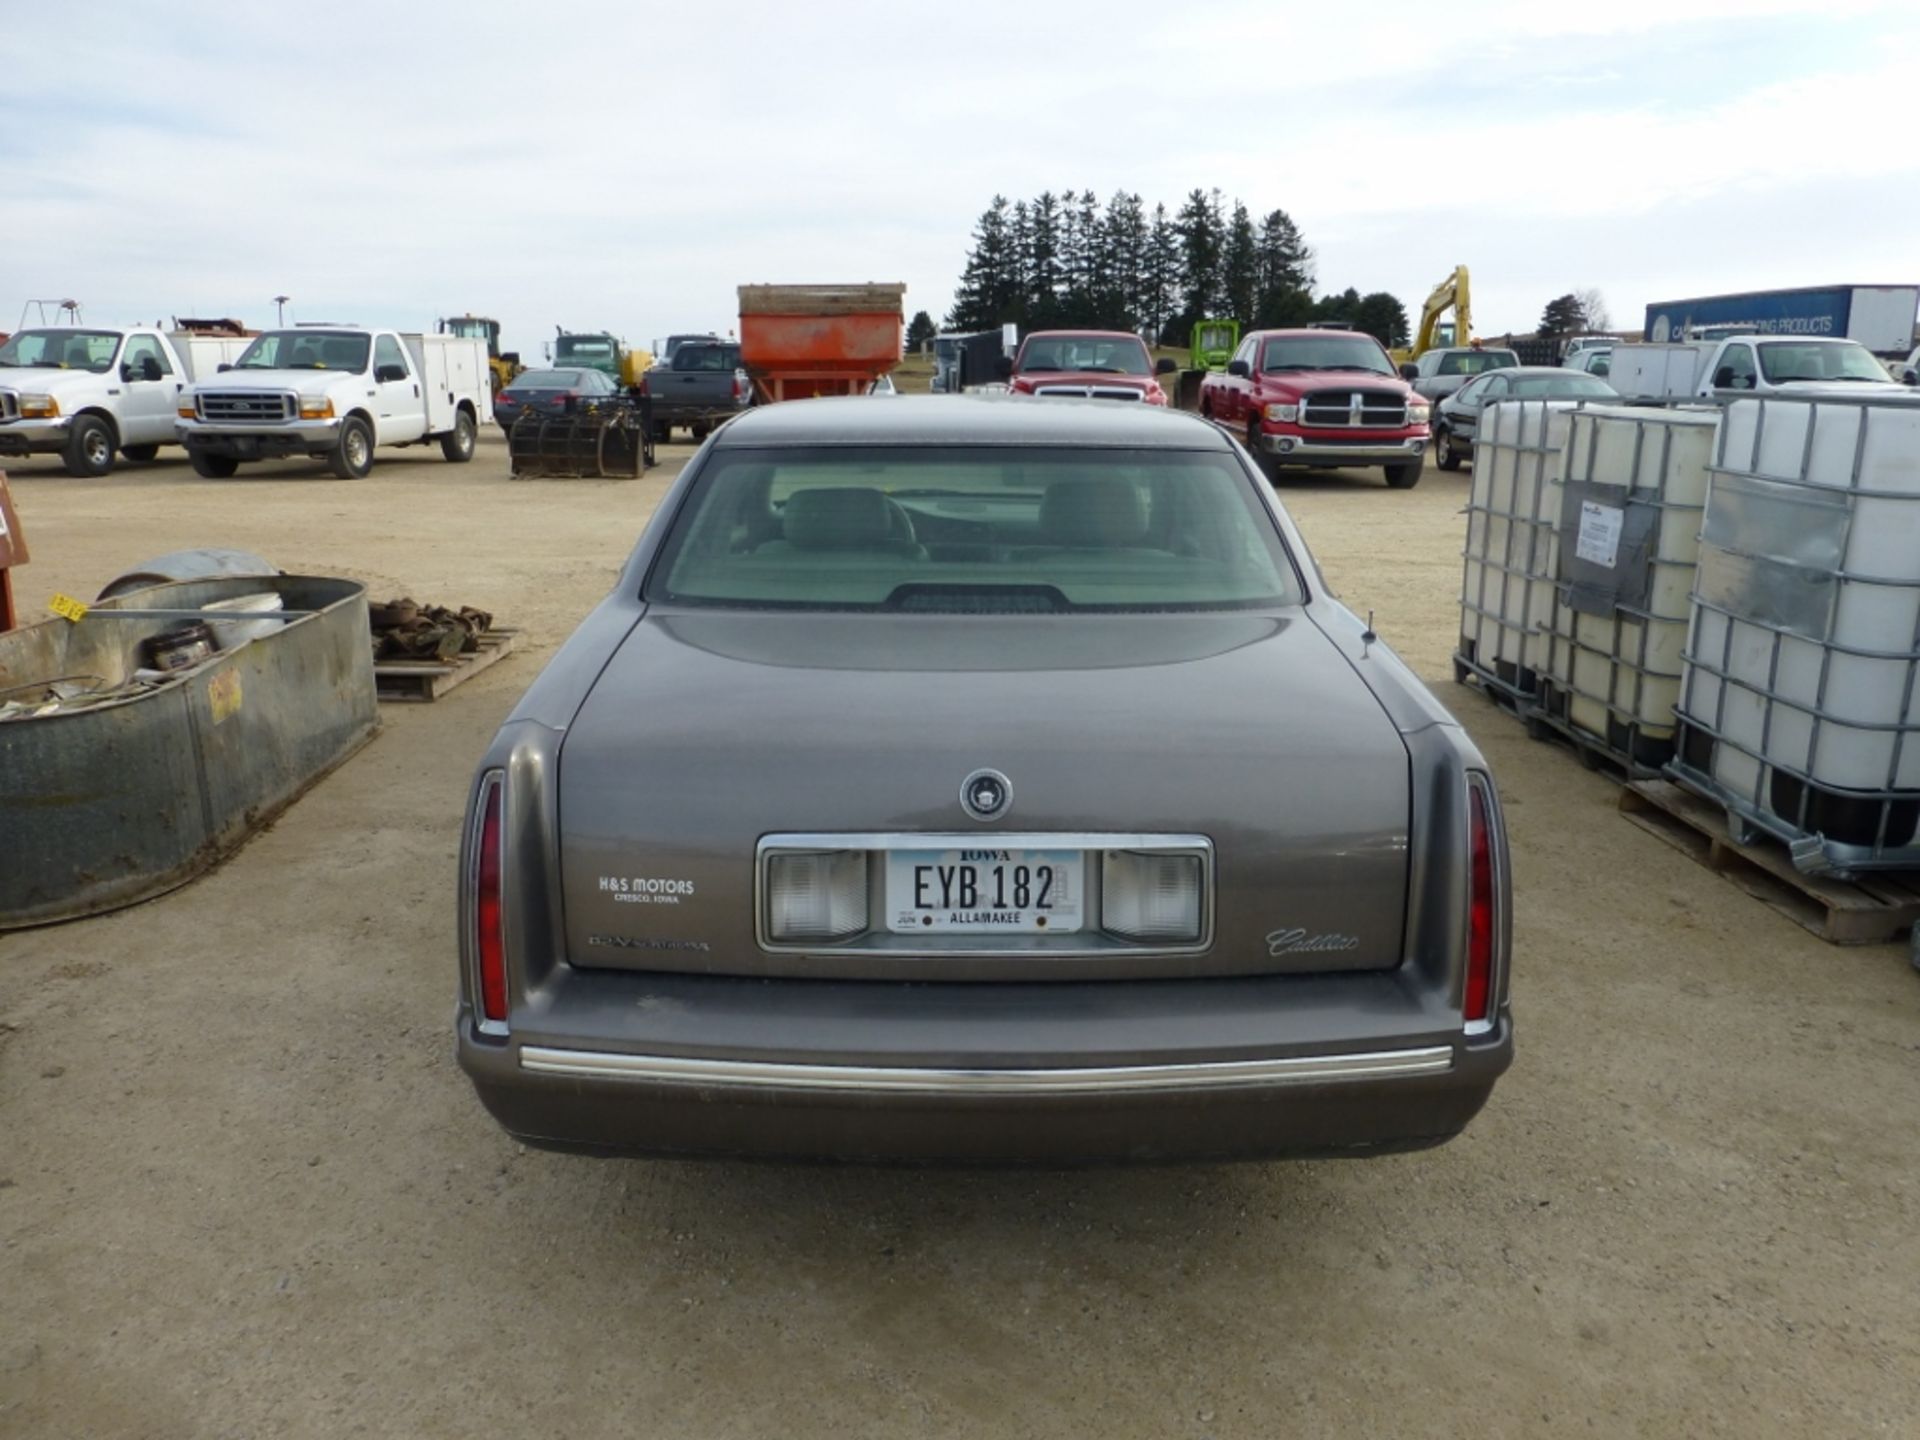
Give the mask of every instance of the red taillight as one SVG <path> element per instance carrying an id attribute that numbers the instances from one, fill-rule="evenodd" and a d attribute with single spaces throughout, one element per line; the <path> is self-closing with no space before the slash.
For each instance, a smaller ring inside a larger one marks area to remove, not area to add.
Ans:
<path id="1" fill-rule="evenodd" d="M 481 1016 L 484 1020 L 503 1023 L 507 1020 L 508 1001 L 504 948 L 501 866 L 503 783 L 497 778 L 488 782 L 483 801 L 475 876 L 475 947 L 479 975 Z"/>
<path id="2" fill-rule="evenodd" d="M 1478 783 L 1470 784 L 1469 903 L 1467 961 L 1463 1006 L 1464 1019 L 1469 1023 L 1491 1020 L 1493 965 L 1497 939 L 1496 879 L 1488 796 Z"/>
<path id="3" fill-rule="evenodd" d="M 650 395 L 650 388 L 649 379 L 647 375 L 643 373 L 638 384 L 638 393 L 642 395 Z"/>
<path id="4" fill-rule="evenodd" d="M 737 371 L 732 380 L 731 397 L 737 401 L 742 395 L 742 380 L 740 375 Z"/>

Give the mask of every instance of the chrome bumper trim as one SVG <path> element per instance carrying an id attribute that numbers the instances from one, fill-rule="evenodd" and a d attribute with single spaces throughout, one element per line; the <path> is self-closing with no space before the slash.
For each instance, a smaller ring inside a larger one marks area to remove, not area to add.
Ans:
<path id="1" fill-rule="evenodd" d="M 1312 440 L 1266 435 L 1261 436 L 1263 452 L 1279 460 L 1311 459 L 1365 461 L 1414 458 L 1423 454 L 1427 444 L 1425 437 L 1371 444 L 1357 445 L 1322 444 Z M 1280 443 L 1282 438 L 1292 438 L 1292 446 L 1282 450 Z"/>
<path id="2" fill-rule="evenodd" d="M 520 1066 L 525 1071 L 576 1078 L 753 1090 L 807 1089 L 856 1094 L 907 1093 L 956 1097 L 1074 1095 L 1255 1088 L 1357 1080 L 1389 1080 L 1446 1074 L 1454 1065 L 1450 1046 L 1346 1054 L 1301 1056 L 1226 1062 L 1059 1069 L 963 1069 L 851 1066 L 653 1056 L 529 1046 L 520 1049 Z"/>

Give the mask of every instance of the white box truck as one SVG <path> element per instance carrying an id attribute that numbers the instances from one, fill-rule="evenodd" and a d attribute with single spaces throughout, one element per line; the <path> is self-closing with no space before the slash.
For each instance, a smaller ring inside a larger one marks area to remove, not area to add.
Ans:
<path id="1" fill-rule="evenodd" d="M 1734 399 L 1773 395 L 1810 399 L 1865 399 L 1895 402 L 1920 399 L 1920 393 L 1895 381 L 1876 357 L 1856 341 L 1834 338 L 1745 335 L 1687 343 L 1617 345 L 1612 351 L 1608 382 L 1629 402 L 1662 404 L 1689 401 L 1727 403 Z"/>
<path id="2" fill-rule="evenodd" d="M 197 471 L 205 476 L 230 477 L 243 462 L 300 456 L 324 459 L 341 478 L 359 478 L 371 470 L 375 448 L 437 442 L 445 459 L 459 464 L 471 459 L 480 425 L 492 419 L 492 397 L 485 341 L 443 334 L 325 325 L 266 331 L 255 338 L 231 368 L 186 387 L 177 406 L 177 433 Z"/>

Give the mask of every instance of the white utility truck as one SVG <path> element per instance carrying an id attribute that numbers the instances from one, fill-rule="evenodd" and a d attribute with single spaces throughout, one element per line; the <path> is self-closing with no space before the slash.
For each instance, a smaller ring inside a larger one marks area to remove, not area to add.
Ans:
<path id="1" fill-rule="evenodd" d="M 116 453 L 136 462 L 154 460 L 161 445 L 176 443 L 176 408 L 185 386 L 239 356 L 248 343 L 244 338 L 135 327 L 56 326 L 20 330 L 0 346 L 0 455 L 58 454 L 71 475 L 96 478 L 112 471 Z"/>
<path id="2" fill-rule="evenodd" d="M 364 477 L 372 467 L 375 447 L 438 443 L 445 459 L 458 463 L 471 459 L 480 425 L 492 420 L 491 386 L 485 341 L 449 335 L 332 325 L 303 326 L 260 333 L 233 365 L 192 384 L 178 397 L 177 433 L 198 473 L 212 477 L 232 476 L 242 462 L 289 457 L 323 458 L 342 479 Z"/>
<path id="3" fill-rule="evenodd" d="M 1662 403 L 1703 400 L 1716 403 L 1758 396 L 1789 396 L 1802 399 L 1868 399 L 1886 401 L 1920 398 L 1893 379 L 1875 355 L 1854 340 L 1828 338 L 1745 335 L 1712 340 L 1657 344 L 1619 344 L 1612 349 L 1608 381 L 1628 401 Z"/>

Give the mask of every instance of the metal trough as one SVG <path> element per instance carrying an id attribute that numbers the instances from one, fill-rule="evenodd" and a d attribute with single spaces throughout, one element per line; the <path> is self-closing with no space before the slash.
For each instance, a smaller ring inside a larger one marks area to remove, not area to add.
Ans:
<path id="1" fill-rule="evenodd" d="M 70 677 L 97 677 L 112 686 L 124 683 L 139 665 L 140 641 L 180 624 L 176 619 L 110 619 L 110 610 L 192 610 L 218 600 L 273 591 L 288 611 L 312 611 L 150 689 L 83 708 L 0 720 L 0 930 L 71 919 L 119 908 L 173 889 L 203 872 L 371 738 L 378 721 L 365 587 L 346 579 L 288 576 L 199 579 L 163 584 L 102 602 L 77 624 L 59 618 L 0 635 L 0 695 Z"/>

